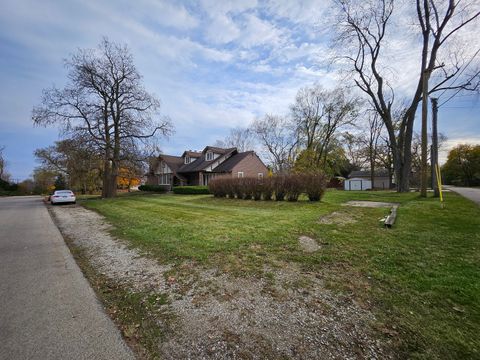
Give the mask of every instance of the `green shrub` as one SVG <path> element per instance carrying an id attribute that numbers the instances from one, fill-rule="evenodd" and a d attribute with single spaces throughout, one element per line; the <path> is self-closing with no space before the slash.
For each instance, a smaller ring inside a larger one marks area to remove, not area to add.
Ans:
<path id="1" fill-rule="evenodd" d="M 168 186 L 162 185 L 152 185 L 147 184 L 139 186 L 139 190 L 142 191 L 156 192 L 160 192 L 160 193 L 168 191 Z"/>
<path id="2" fill-rule="evenodd" d="M 206 194 L 210 194 L 210 192 L 208 186 L 177 186 L 173 188 L 173 192 L 176 194 L 186 194 L 195 195 Z"/>

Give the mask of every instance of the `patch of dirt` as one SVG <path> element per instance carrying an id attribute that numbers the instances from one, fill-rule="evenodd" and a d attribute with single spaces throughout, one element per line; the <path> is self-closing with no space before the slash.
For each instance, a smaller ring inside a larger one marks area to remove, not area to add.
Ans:
<path id="1" fill-rule="evenodd" d="M 372 313 L 361 307 L 350 298 L 339 296 L 326 289 L 320 274 L 305 273 L 290 263 L 282 264 L 281 270 L 265 268 L 266 277 L 233 277 L 219 272 L 215 269 L 199 269 L 191 264 L 184 264 L 192 274 L 188 287 L 181 287 L 175 279 L 164 276 L 173 266 L 161 264 L 128 247 L 121 241 L 112 237 L 108 232 L 111 228 L 101 215 L 78 206 L 51 208 L 51 210 L 61 231 L 90 255 L 91 264 L 113 281 L 131 286 L 132 291 L 150 289 L 166 295 L 169 300 L 166 306 L 176 319 L 171 326 L 171 333 L 163 340 L 159 339 L 158 349 L 161 358 L 170 359 L 190 358 L 213 359 L 274 359 L 281 358 L 304 359 L 384 359 L 390 357 L 383 344 L 372 335 L 371 326 L 376 320 Z"/>
<path id="2" fill-rule="evenodd" d="M 400 205 L 397 203 L 384 202 L 366 201 L 349 201 L 342 205 L 357 207 L 361 207 L 380 208 L 397 207 Z"/>
<path id="3" fill-rule="evenodd" d="M 318 223 L 323 224 L 333 224 L 342 226 L 344 225 L 356 223 L 358 221 L 350 214 L 336 211 L 321 217 L 318 222 Z"/>
<path id="4" fill-rule="evenodd" d="M 314 252 L 320 249 L 320 247 L 316 240 L 306 236 L 300 236 L 298 240 L 301 247 L 303 251 L 310 253 Z"/>

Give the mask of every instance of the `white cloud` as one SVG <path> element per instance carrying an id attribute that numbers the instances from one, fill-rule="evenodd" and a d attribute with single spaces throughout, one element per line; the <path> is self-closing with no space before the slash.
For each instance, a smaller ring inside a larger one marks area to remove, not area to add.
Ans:
<path id="1" fill-rule="evenodd" d="M 229 43 L 238 38 L 241 32 L 237 25 L 233 21 L 230 17 L 224 14 L 219 14 L 210 20 L 205 32 L 207 40 L 217 45 L 220 44 L 225 44 Z"/>
<path id="2" fill-rule="evenodd" d="M 245 15 L 241 38 L 239 41 L 240 45 L 246 48 L 263 45 L 275 47 L 283 43 L 285 39 L 285 32 L 278 28 L 273 24 L 267 21 L 263 20 L 252 14 Z"/>
<path id="3" fill-rule="evenodd" d="M 317 0 L 299 0 L 295 1 L 273 0 L 266 1 L 266 8 L 272 16 L 279 18 L 287 19 L 294 23 L 302 23 L 308 25 L 312 25 L 324 23 L 327 15 L 327 10 L 332 6 L 332 2 L 328 0 L 319 1 Z"/>
<path id="4" fill-rule="evenodd" d="M 197 27 L 199 23 L 198 19 L 193 16 L 184 6 L 174 2 L 151 0 L 137 0 L 132 8 L 132 10 L 138 13 L 142 16 L 148 17 L 162 26 L 172 27 L 180 30 L 191 29 Z M 131 3 L 129 0 L 127 5 L 131 7 Z"/>

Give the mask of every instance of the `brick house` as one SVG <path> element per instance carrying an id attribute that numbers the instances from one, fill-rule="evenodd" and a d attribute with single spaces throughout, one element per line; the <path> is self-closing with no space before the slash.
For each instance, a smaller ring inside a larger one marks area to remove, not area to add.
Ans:
<path id="1" fill-rule="evenodd" d="M 147 184 L 156 185 L 163 185 L 169 190 L 174 186 L 197 185 L 207 185 L 211 179 L 218 176 L 241 177 L 252 177 L 261 178 L 267 176 L 268 169 L 254 151 L 238 152 L 236 148 L 230 148 L 226 149 L 208 146 L 201 152 L 190 151 L 186 151 L 180 156 L 164 155 L 160 155 L 151 162 L 150 168 L 147 178 Z"/>

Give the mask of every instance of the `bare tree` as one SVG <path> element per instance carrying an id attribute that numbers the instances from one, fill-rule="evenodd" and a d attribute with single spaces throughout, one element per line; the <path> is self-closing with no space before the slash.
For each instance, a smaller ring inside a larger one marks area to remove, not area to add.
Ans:
<path id="1" fill-rule="evenodd" d="M 237 127 L 232 129 L 231 128 L 229 135 L 223 140 L 216 140 L 215 146 L 223 148 L 235 147 L 239 152 L 243 152 L 253 150 L 255 146 L 254 137 L 252 130 L 248 128 Z"/>
<path id="2" fill-rule="evenodd" d="M 34 108 L 32 118 L 35 124 L 46 125 L 57 123 L 61 125 L 66 134 L 78 134 L 88 137 L 103 154 L 103 178 L 102 197 L 112 197 L 116 195 L 117 181 L 122 152 L 125 148 L 140 146 L 141 142 L 158 134 L 168 135 L 172 129 L 168 120 L 157 120 L 161 102 L 143 88 L 142 79 L 133 62 L 133 57 L 126 46 L 110 42 L 108 39 L 104 39 L 97 49 L 80 50 L 65 63 L 69 71 L 68 77 L 69 82 L 64 89 L 51 88 L 44 91 L 41 105 Z"/>
<path id="3" fill-rule="evenodd" d="M 306 87 L 299 90 L 296 97 L 295 102 L 291 107 L 292 119 L 295 125 L 298 139 L 307 152 L 314 154 L 313 165 L 317 167 L 326 163 L 326 160 L 330 143 L 338 131 L 347 125 L 352 125 L 356 117 L 357 100 L 349 97 L 345 89 L 338 88 L 332 91 L 325 90 L 318 84 L 311 87 Z"/>
<path id="4" fill-rule="evenodd" d="M 353 133 L 347 131 L 342 134 L 342 140 L 343 146 L 345 150 L 345 154 L 351 166 L 352 170 L 360 170 L 365 164 L 367 162 L 364 155 L 364 134 Z"/>
<path id="5" fill-rule="evenodd" d="M 263 118 L 255 120 L 250 128 L 265 148 L 271 161 L 274 170 L 281 173 L 289 170 L 292 166 L 295 160 L 296 150 L 298 144 L 298 140 L 295 134 L 294 128 L 292 128 L 291 124 L 287 118 L 279 116 L 266 114 Z"/>
<path id="6" fill-rule="evenodd" d="M 445 63 L 438 63 L 440 50 L 445 50 L 444 58 L 455 58 L 454 54 L 448 51 L 450 43 L 455 42 L 455 35 L 467 25 L 474 25 L 480 14 L 478 10 L 478 2 L 463 2 L 459 0 L 438 1 L 432 0 L 416 0 L 416 5 L 411 10 L 416 13 L 418 24 L 418 34 L 422 41 L 415 91 L 408 103 L 397 127 L 392 112 L 395 100 L 395 91 L 392 83 L 388 81 L 389 68 L 382 65 L 387 32 L 394 12 L 394 0 L 373 0 L 362 2 L 350 0 L 337 0 L 340 11 L 337 42 L 338 56 L 350 69 L 357 87 L 366 94 L 373 107 L 377 111 L 385 125 L 393 155 L 398 191 L 404 192 L 409 190 L 409 180 L 412 162 L 411 150 L 414 120 L 418 106 L 422 100 L 423 89 L 429 87 L 423 82 L 433 78 L 436 82 L 430 86 L 429 93 L 451 89 L 460 89 L 471 90 L 478 89 L 478 71 L 465 72 L 466 67 L 470 65 L 470 61 L 456 61 L 456 66 L 450 67 Z"/>
<path id="7" fill-rule="evenodd" d="M 365 145 L 367 156 L 369 162 L 370 168 L 370 178 L 372 186 L 374 185 L 375 171 L 376 166 L 378 157 L 379 149 L 383 127 L 383 123 L 377 113 L 373 112 L 374 113 L 370 113 L 367 119 L 368 127 L 368 132 L 365 138 Z"/>

